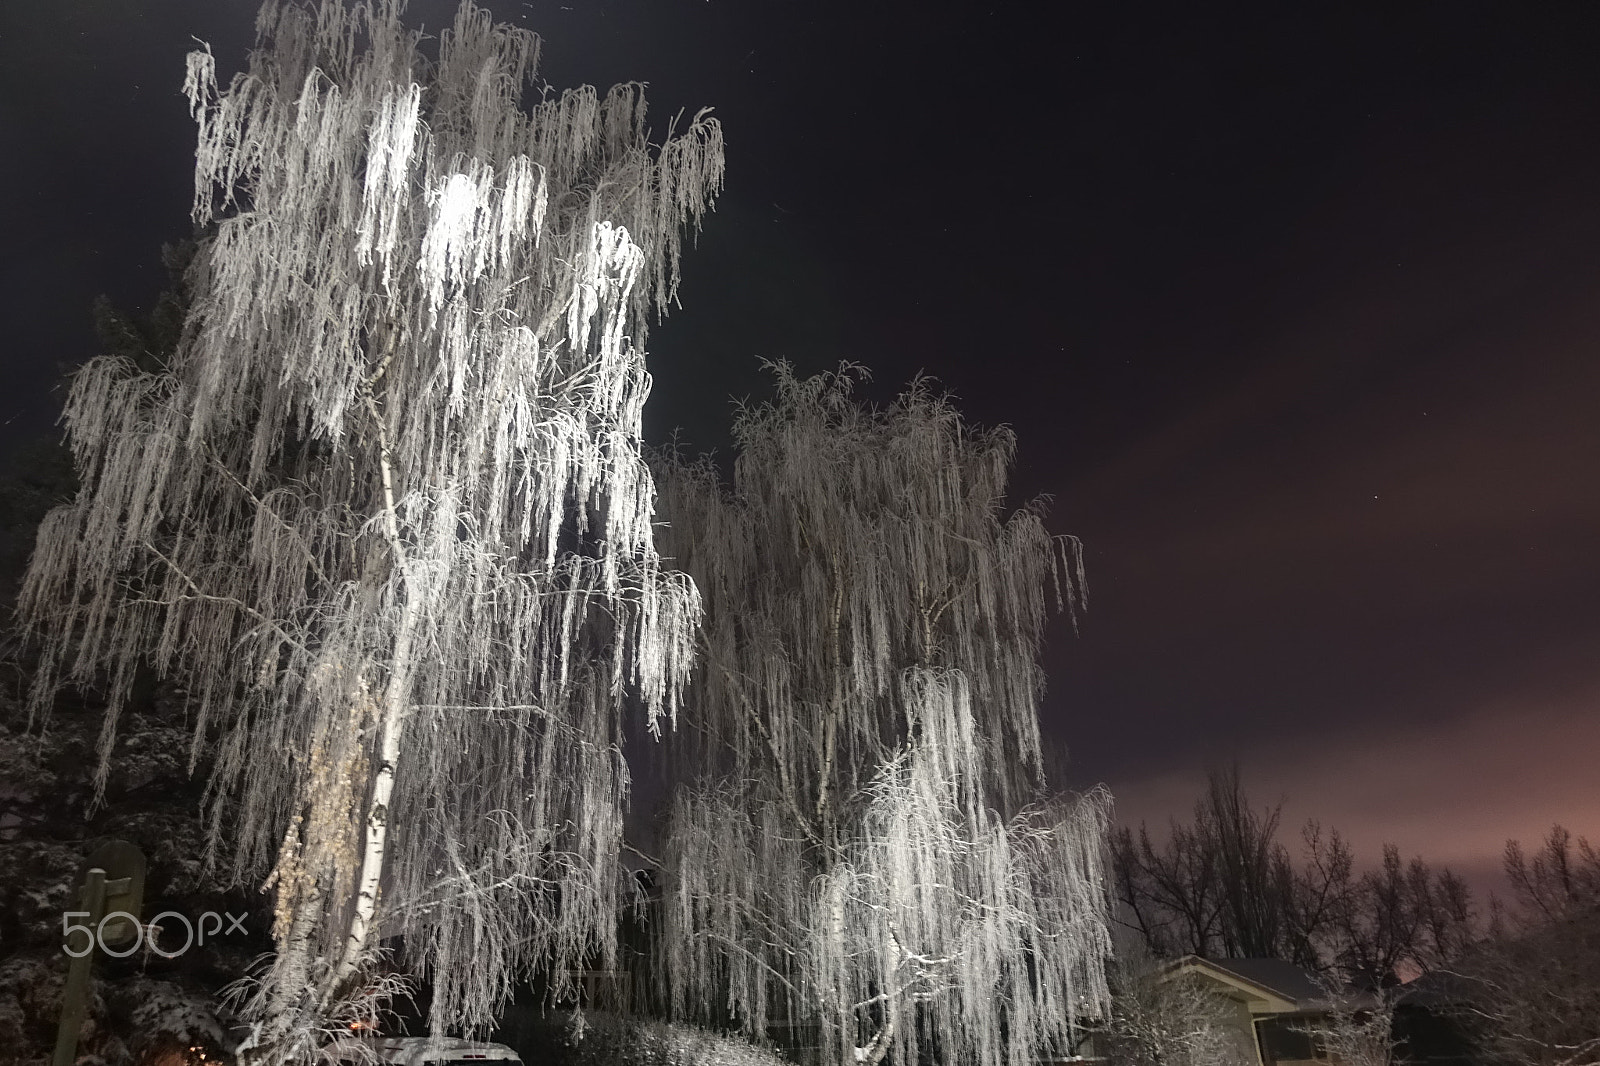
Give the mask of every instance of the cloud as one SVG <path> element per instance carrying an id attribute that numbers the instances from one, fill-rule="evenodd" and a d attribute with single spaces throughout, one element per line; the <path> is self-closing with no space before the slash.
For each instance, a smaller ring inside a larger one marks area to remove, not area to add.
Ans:
<path id="1" fill-rule="evenodd" d="M 1105 474 L 1063 494 L 1070 529 L 1084 538 L 1092 603 L 1079 638 L 1054 640 L 1048 651 L 1047 725 L 1071 740 L 1085 774 L 1148 780 L 1179 760 L 1196 765 L 1261 737 L 1284 737 L 1286 759 L 1349 740 L 1379 747 L 1392 737 L 1417 736 L 1451 745 L 1471 714 L 1487 714 L 1487 693 L 1515 693 L 1499 710 L 1520 717 L 1520 693 L 1554 699 L 1537 673 L 1555 651 L 1572 663 L 1597 660 L 1594 604 L 1600 593 L 1600 498 L 1588 473 L 1600 466 L 1600 425 L 1592 411 L 1600 374 L 1592 353 L 1600 328 L 1593 313 L 1600 280 L 1587 277 L 1491 330 L 1448 318 L 1383 347 L 1377 316 L 1350 312 L 1351 323 L 1325 322 L 1328 341 L 1299 336 L 1304 361 L 1267 364 L 1134 447 Z M 1531 731 L 1556 712 L 1545 708 L 1526 720 Z"/>

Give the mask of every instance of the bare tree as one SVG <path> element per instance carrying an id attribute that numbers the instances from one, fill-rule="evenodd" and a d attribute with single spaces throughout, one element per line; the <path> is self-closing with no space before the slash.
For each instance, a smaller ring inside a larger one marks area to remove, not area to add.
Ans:
<path id="1" fill-rule="evenodd" d="M 540 49 L 533 33 L 498 24 L 467 0 L 429 59 L 392 0 L 357 5 L 266 2 L 248 69 L 219 92 L 209 49 L 190 55 L 186 91 L 199 129 L 194 217 L 216 231 L 191 268 L 193 303 L 175 356 L 154 373 L 112 356 L 77 372 L 64 413 L 83 490 L 43 524 L 20 607 L 45 649 L 34 702 L 43 709 L 61 684 L 104 682 L 111 701 L 101 751 L 106 753 L 135 667 L 147 660 L 188 687 L 196 709 L 195 746 L 220 735 L 211 838 L 243 877 L 271 865 L 277 952 L 247 1007 L 256 1028 L 244 1051 L 254 1061 L 308 1058 L 321 1031 L 362 1010 L 380 940 L 401 935 L 414 966 L 432 976 L 436 1028 L 486 1025 L 517 967 L 545 958 L 557 975 L 584 953 L 614 951 L 616 853 L 628 777 L 619 752 L 619 694 L 631 688 L 655 721 L 673 713 L 692 658 L 698 596 L 686 577 L 662 568 L 652 540 L 653 482 L 639 451 L 647 311 L 674 299 L 681 225 L 707 209 L 723 172 L 720 128 L 703 114 L 653 152 L 640 85 L 571 90 L 521 107 Z"/>
<path id="2" fill-rule="evenodd" d="M 1302 830 L 1300 860 L 1293 871 L 1288 924 L 1296 947 L 1290 959 L 1305 968 L 1321 972 L 1326 968 L 1327 944 L 1353 904 L 1355 890 L 1353 886 L 1354 856 L 1352 850 L 1336 829 L 1329 829 L 1325 835 L 1320 822 L 1309 820 Z"/>
<path id="3" fill-rule="evenodd" d="M 1514 897 L 1528 920 L 1555 920 L 1583 910 L 1600 908 L 1600 853 L 1587 839 L 1579 838 L 1575 848 L 1571 832 L 1561 825 L 1554 825 L 1539 850 L 1530 858 L 1526 856 L 1519 841 L 1509 840 L 1506 845 L 1503 860 L 1504 871 L 1512 886 Z"/>
<path id="4" fill-rule="evenodd" d="M 1336 922 L 1337 936 L 1330 942 L 1331 953 L 1348 981 L 1371 992 L 1398 984 L 1402 970 L 1423 971 L 1446 966 L 1461 958 L 1478 936 L 1470 890 L 1461 878 L 1448 869 L 1436 871 L 1418 857 L 1405 862 L 1394 845 L 1384 845 L 1381 867 L 1362 874 Z"/>
<path id="5" fill-rule="evenodd" d="M 662 975 L 675 1017 L 734 1026 L 759 1038 L 776 1022 L 815 1026 L 824 1063 L 945 1061 L 1024 1064 L 1069 1042 L 1075 1025 L 1103 1010 L 1108 939 L 1102 846 L 1109 808 L 1105 793 L 1029 804 L 1042 788 L 1036 708 L 1043 682 L 1036 658 L 1048 611 L 1082 587 L 1075 542 L 1048 534 L 1037 510 L 1001 513 L 1013 437 L 967 426 L 948 403 L 919 382 L 884 411 L 852 399 L 853 370 L 801 381 L 779 365 L 776 401 L 741 411 L 731 492 L 710 465 L 668 460 L 660 479 L 669 528 L 661 549 L 694 576 L 706 600 L 702 663 L 670 748 L 679 780 L 665 841 Z"/>
<path id="6" fill-rule="evenodd" d="M 1600 854 L 1584 839 L 1574 844 L 1570 832 L 1559 825 L 1553 828 L 1540 849 L 1529 859 L 1517 841 L 1507 842 L 1504 865 L 1520 908 L 1495 935 L 1474 946 L 1457 970 L 1470 980 L 1469 1015 L 1476 1020 L 1478 1036 L 1494 1061 L 1539 1066 L 1600 1066 Z"/>
<path id="7" fill-rule="evenodd" d="M 1397 982 L 1399 970 L 1434 968 L 1459 957 L 1478 935 L 1470 892 L 1464 881 L 1449 869 L 1435 870 L 1418 857 L 1404 862 L 1396 848 L 1386 845 L 1381 867 L 1355 876 L 1353 852 L 1338 832 L 1313 821 L 1304 826 L 1298 862 L 1278 839 L 1279 808 L 1253 809 L 1236 769 L 1212 772 L 1191 824 L 1174 823 L 1165 845 L 1157 847 L 1146 828 L 1120 830 L 1113 836 L 1112 859 L 1121 919 L 1138 931 L 1150 951 L 1163 956 L 1274 957 L 1372 989 Z"/>
<path id="8" fill-rule="evenodd" d="M 1137 838 L 1126 827 L 1115 836 L 1113 848 L 1119 900 L 1155 955 L 1195 954 L 1204 957 L 1275 957 L 1313 968 L 1320 966 L 1318 946 L 1349 898 L 1352 862 L 1348 847 L 1335 831 L 1325 838 L 1319 825 L 1309 822 L 1303 833 L 1304 859 L 1298 870 L 1278 838 L 1279 808 L 1253 809 L 1236 767 L 1209 773 L 1206 794 L 1197 802 L 1192 824 L 1173 823 L 1166 845 L 1158 848 L 1142 825 Z"/>
<path id="9" fill-rule="evenodd" d="M 1424 863 L 1414 859 L 1408 868 L 1420 912 L 1420 926 L 1411 954 L 1411 961 L 1422 970 L 1441 968 L 1462 957 L 1483 934 L 1470 888 L 1461 876 L 1446 868 L 1433 871 Z"/>
<path id="10" fill-rule="evenodd" d="M 1146 825 L 1141 825 L 1136 839 L 1130 827 L 1119 827 L 1112 836 L 1112 860 L 1119 911 L 1141 935 L 1148 950 L 1157 957 L 1175 957 L 1187 954 L 1207 956 L 1218 952 L 1221 909 L 1216 890 L 1215 858 L 1198 831 L 1174 821 L 1166 847 L 1157 849 Z"/>

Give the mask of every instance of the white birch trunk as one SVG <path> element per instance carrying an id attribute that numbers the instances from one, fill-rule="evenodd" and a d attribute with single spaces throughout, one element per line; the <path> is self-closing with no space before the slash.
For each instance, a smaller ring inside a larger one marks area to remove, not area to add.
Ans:
<path id="1" fill-rule="evenodd" d="M 381 879 L 385 863 L 389 813 L 397 768 L 401 758 L 401 743 L 412 664 L 412 643 L 418 620 L 418 605 L 422 592 L 400 536 L 391 452 L 381 416 L 369 390 L 365 399 L 379 443 L 378 461 L 384 506 L 381 518 L 395 567 L 403 574 L 405 597 L 401 610 L 378 727 L 377 763 L 365 821 L 361 864 L 342 957 L 330 983 L 331 990 L 342 990 L 370 955 L 373 922 L 381 890 Z M 395 345 L 392 339 L 381 364 L 380 373 L 388 366 Z"/>

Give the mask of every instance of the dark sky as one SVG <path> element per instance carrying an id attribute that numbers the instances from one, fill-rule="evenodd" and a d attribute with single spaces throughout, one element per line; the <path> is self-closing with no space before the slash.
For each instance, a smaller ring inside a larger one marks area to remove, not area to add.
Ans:
<path id="1" fill-rule="evenodd" d="M 1256 797 L 1343 829 L 1370 860 L 1383 840 L 1484 877 L 1507 836 L 1535 839 L 1554 821 L 1600 838 L 1600 419 L 1600 8 L 1592 4 L 1282 4 L 1269 14 L 1218 5 L 939 4 L 906 0 L 490 0 L 495 13 L 545 36 L 544 76 L 557 86 L 647 80 L 657 128 L 680 107 L 716 106 L 728 136 L 727 192 L 685 267 L 681 309 L 652 333 L 652 437 L 681 425 L 693 443 L 725 447 L 729 397 L 760 392 L 757 356 L 789 358 L 810 373 L 851 358 L 873 368 L 878 400 L 923 369 L 952 389 L 971 419 L 1013 424 L 1019 437 L 1018 499 L 1052 493 L 1052 526 L 1084 539 L 1093 601 L 1079 638 L 1060 624 L 1048 648 L 1047 729 L 1070 744 L 1076 783 L 1110 782 L 1125 820 L 1185 814 L 1208 766 L 1237 758 Z M 59 406 L 58 371 L 93 353 L 86 307 L 98 291 L 126 306 L 148 304 L 160 284 L 159 245 L 186 234 L 193 133 L 179 89 L 191 35 L 211 42 L 225 74 L 243 65 L 255 0 L 59 0 L 9 6 L 0 24 L 0 116 L 7 385 L 0 407 L 7 442 L 47 429 Z M 414 0 L 411 19 L 437 28 L 454 4 Z"/>

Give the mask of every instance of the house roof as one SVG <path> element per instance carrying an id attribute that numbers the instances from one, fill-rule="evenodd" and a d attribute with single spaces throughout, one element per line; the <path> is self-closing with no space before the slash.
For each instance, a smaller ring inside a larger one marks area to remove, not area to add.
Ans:
<path id="1" fill-rule="evenodd" d="M 1169 964 L 1173 970 L 1208 970 L 1213 978 L 1253 993 L 1252 1013 L 1284 1013 L 1302 1011 L 1326 1010 L 1329 1006 L 1329 996 L 1313 973 L 1293 964 L 1276 959 L 1254 958 L 1208 959 L 1190 955 Z"/>
<path id="2" fill-rule="evenodd" d="M 1261 986 L 1295 1003 L 1302 1008 L 1325 1005 L 1328 999 L 1327 992 L 1312 972 L 1283 960 L 1267 958 L 1231 958 L 1206 960 L 1212 965 L 1250 982 Z"/>

